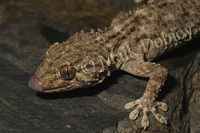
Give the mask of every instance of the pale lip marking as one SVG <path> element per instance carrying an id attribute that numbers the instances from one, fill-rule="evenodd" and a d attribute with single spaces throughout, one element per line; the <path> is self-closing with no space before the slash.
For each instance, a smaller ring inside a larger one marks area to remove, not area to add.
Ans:
<path id="1" fill-rule="evenodd" d="M 43 90 L 42 85 L 38 76 L 36 75 L 35 75 L 31 77 L 29 81 L 28 86 L 32 89 L 39 92 L 43 92 Z"/>

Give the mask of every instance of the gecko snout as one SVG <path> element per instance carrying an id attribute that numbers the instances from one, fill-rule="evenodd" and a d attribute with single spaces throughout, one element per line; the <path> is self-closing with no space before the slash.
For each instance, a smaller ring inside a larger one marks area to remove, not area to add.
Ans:
<path id="1" fill-rule="evenodd" d="M 31 77 L 29 81 L 28 86 L 32 89 L 39 92 L 43 92 L 42 84 L 41 83 L 38 76 L 36 75 L 35 75 Z"/>

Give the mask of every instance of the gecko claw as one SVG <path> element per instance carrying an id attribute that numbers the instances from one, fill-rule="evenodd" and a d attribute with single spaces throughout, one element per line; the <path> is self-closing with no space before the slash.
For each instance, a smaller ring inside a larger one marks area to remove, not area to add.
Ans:
<path id="1" fill-rule="evenodd" d="M 142 119 L 141 124 L 144 128 L 145 131 L 149 126 L 150 125 L 149 123 L 148 116 L 148 112 L 152 112 L 154 115 L 157 121 L 164 124 L 167 124 L 167 120 L 161 115 L 158 113 L 156 107 L 157 107 L 162 110 L 167 112 L 168 108 L 166 103 L 154 101 L 155 102 L 149 102 L 145 101 L 141 98 L 132 102 L 130 102 L 125 105 L 125 109 L 129 109 L 137 105 L 139 105 L 130 113 L 129 117 L 130 119 L 135 120 L 138 118 L 139 114 L 141 111 L 142 109 L 143 111 L 143 115 Z"/>

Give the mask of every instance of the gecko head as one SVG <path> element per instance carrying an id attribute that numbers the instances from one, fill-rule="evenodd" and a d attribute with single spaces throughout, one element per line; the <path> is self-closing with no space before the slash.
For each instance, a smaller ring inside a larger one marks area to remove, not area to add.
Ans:
<path id="1" fill-rule="evenodd" d="M 99 47 L 95 46 L 96 45 L 91 43 L 89 46 L 84 40 L 79 40 L 82 38 L 77 39 L 72 37 L 68 40 L 60 44 L 59 43 L 55 43 L 50 47 L 46 53 L 46 56 L 44 60 L 40 65 L 35 73 L 31 78 L 29 81 L 29 87 L 36 91 L 46 93 L 66 91 L 78 88 L 81 88 L 90 86 L 96 84 L 100 82 L 104 79 L 105 75 L 105 68 L 102 67 L 97 59 L 98 54 Z M 96 49 L 97 51 L 94 50 Z"/>

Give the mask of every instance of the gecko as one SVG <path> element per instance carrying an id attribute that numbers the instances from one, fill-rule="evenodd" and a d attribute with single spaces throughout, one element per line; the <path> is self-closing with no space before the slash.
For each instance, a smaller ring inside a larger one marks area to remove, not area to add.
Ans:
<path id="1" fill-rule="evenodd" d="M 156 99 L 167 78 L 168 71 L 165 67 L 155 63 L 154 60 L 164 54 L 185 44 L 196 37 L 198 37 L 200 33 L 200 0 L 150 0 L 147 4 L 127 12 L 121 12 L 113 20 L 108 28 L 88 31 L 86 32 L 82 30 L 73 35 L 67 40 L 60 43 L 56 42 L 47 50 L 45 58 L 29 81 L 28 86 L 36 91 L 44 93 L 49 93 L 67 91 L 79 88 L 89 87 L 100 83 L 114 71 L 121 70 L 133 75 L 149 79 L 144 93 L 142 97 L 136 100 L 131 101 L 125 105 L 125 109 L 129 109 L 136 106 L 136 108 L 130 113 L 129 118 L 134 120 L 138 118 L 139 112 L 143 112 L 141 123 L 145 130 L 150 126 L 148 115 L 150 111 L 160 123 L 167 124 L 166 118 L 158 113 L 157 108 L 167 112 L 169 106 L 163 102 L 156 101 Z"/>

